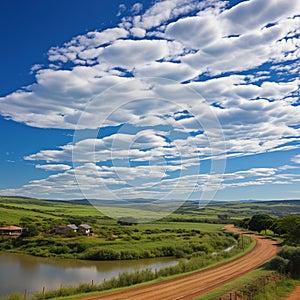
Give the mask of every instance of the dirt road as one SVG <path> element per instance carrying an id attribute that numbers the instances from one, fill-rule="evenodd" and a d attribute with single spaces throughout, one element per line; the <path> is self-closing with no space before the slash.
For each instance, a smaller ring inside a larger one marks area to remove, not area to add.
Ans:
<path id="1" fill-rule="evenodd" d="M 202 271 L 157 283 L 136 287 L 130 288 L 120 291 L 87 298 L 84 300 L 96 300 L 100 299 L 111 300 L 121 299 L 140 300 L 168 300 L 191 299 L 204 294 L 233 280 L 245 274 L 259 266 L 276 254 L 279 249 L 279 247 L 276 242 L 256 235 L 251 235 L 256 241 L 256 245 L 253 250 L 241 257 L 234 260 L 212 268 Z M 231 225 L 227 225 L 226 228 L 231 231 L 241 233 L 241 230 L 235 228 Z"/>
<path id="2" fill-rule="evenodd" d="M 299 286 L 286 298 L 284 299 L 288 300 L 299 300 L 300 298 L 300 286 Z"/>

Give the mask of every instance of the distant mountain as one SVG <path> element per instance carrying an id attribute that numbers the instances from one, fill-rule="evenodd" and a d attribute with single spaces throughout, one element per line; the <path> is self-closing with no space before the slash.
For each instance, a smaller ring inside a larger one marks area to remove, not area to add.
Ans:
<path id="1" fill-rule="evenodd" d="M 142 198 L 132 199 L 105 200 L 93 199 L 73 199 L 69 200 L 53 199 L 39 199 L 30 197 L 16 196 L 6 196 L 4 195 L 0 197 L 6 198 L 17 199 L 25 199 L 34 201 L 35 200 L 40 200 L 54 202 L 62 202 L 69 203 L 90 205 L 91 204 L 98 205 L 133 204 L 139 204 L 143 203 L 147 204 L 156 203 L 165 203 L 165 200 L 147 199 Z M 229 205 L 235 203 L 235 204 L 239 203 L 248 204 L 270 204 L 268 205 L 277 204 L 300 204 L 300 199 L 285 199 L 273 200 L 245 199 L 239 200 L 214 200 L 206 202 L 209 205 Z M 190 199 L 185 201 L 183 200 L 173 200 L 173 203 L 180 202 L 186 204 L 184 205 L 204 203 L 205 205 L 205 200 L 192 200 Z"/>

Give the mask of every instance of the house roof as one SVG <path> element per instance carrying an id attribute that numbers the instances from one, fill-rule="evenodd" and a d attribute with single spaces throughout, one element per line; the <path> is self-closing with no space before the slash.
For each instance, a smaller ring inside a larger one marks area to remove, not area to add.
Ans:
<path id="1" fill-rule="evenodd" d="M 78 227 L 81 227 L 85 229 L 92 229 L 90 228 L 92 227 L 87 224 L 82 224 Z"/>
<path id="2" fill-rule="evenodd" d="M 11 226 L 0 227 L 0 230 L 5 230 L 10 231 L 17 230 L 21 230 L 24 228 L 20 227 L 11 225 Z"/>
<path id="3" fill-rule="evenodd" d="M 70 224 L 66 225 L 66 226 L 74 230 L 77 230 L 79 228 L 74 224 Z"/>

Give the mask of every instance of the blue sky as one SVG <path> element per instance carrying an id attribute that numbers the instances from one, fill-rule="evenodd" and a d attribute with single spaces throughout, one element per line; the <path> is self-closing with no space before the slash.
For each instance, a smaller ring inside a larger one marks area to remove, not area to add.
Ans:
<path id="1" fill-rule="evenodd" d="M 0 133 L 1 143 L 0 162 L 1 170 L 0 195 L 18 195 L 48 199 L 77 199 L 82 197 L 97 199 L 206 199 L 230 200 L 251 199 L 300 199 L 300 169 L 299 45 L 299 1 L 274 0 L 224 1 L 207 0 L 121 1 L 53 1 L 27 1 L 5 0 L 0 3 L 1 56 L 0 115 Z"/>

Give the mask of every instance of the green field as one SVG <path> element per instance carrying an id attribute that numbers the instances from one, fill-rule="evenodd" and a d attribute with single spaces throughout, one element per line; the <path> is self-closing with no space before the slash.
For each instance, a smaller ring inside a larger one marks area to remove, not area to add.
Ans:
<path id="1" fill-rule="evenodd" d="M 177 216 L 181 214 L 187 216 L 197 216 L 203 218 L 210 218 L 214 219 L 225 215 L 229 218 L 238 219 L 246 217 L 250 217 L 256 214 L 268 214 L 272 216 L 283 216 L 289 214 L 293 214 L 300 215 L 300 200 L 278 200 L 276 201 L 251 201 L 237 202 L 239 201 L 231 202 L 212 202 L 203 208 L 199 208 L 199 204 L 196 202 L 187 202 L 181 207 L 176 211 Z"/>
<path id="2" fill-rule="evenodd" d="M 216 221 L 223 217 L 230 219 L 240 219 L 246 217 L 250 217 L 255 214 L 267 214 L 275 216 L 282 216 L 290 213 L 300 215 L 300 200 L 287 200 L 283 201 L 269 201 L 247 202 L 213 202 L 201 208 L 197 202 L 186 202 L 173 213 L 167 216 L 162 220 L 170 221 L 174 220 L 177 221 Z M 107 206 L 97 209 L 94 206 L 90 205 L 64 201 L 49 201 L 27 198 L 0 197 L 0 224 L 14 223 L 18 223 L 20 219 L 25 216 L 39 218 L 40 220 L 44 218 L 63 219 L 70 216 L 79 217 L 87 217 L 106 218 L 101 211 L 112 209 Z M 128 208 L 128 214 L 134 215 L 133 210 Z M 137 211 L 142 214 L 147 215 L 147 209 L 143 212 Z M 117 208 L 113 207 L 114 211 Z"/>
<path id="3" fill-rule="evenodd" d="M 49 201 L 25 198 L 0 197 L 0 226 L 15 225 L 30 229 L 32 234 L 15 238 L 1 236 L 0 250 L 5 251 L 18 252 L 47 257 L 75 258 L 101 260 L 114 259 L 134 259 L 169 256 L 186 257 L 206 255 L 223 250 L 231 246 L 239 243 L 238 236 L 221 230 L 224 225 L 215 218 L 216 224 L 201 222 L 201 212 L 185 213 L 177 212 L 159 221 L 148 223 L 141 223 L 134 225 L 121 225 L 115 220 L 105 216 L 91 205 L 59 201 Z M 59 235 L 53 233 L 53 228 L 59 225 L 64 225 L 71 223 L 79 224 L 86 223 L 92 226 L 94 234 L 91 238 L 79 234 Z M 188 223 L 189 218 L 194 219 Z M 128 213 L 132 213 L 128 208 Z M 176 222 L 171 220 L 176 218 Z"/>
<path id="4" fill-rule="evenodd" d="M 167 256 L 186 257 L 199 256 L 221 250 L 239 242 L 238 237 L 221 230 L 224 224 L 234 222 L 240 219 L 259 213 L 264 213 L 268 211 L 274 215 L 288 214 L 291 210 L 297 214 L 300 210 L 300 201 L 290 201 L 282 202 L 278 201 L 241 203 L 235 202 L 214 202 L 202 208 L 195 202 L 187 202 L 176 211 L 160 220 L 149 223 L 139 223 L 135 225 L 119 225 L 117 221 L 106 216 L 93 206 L 85 203 L 62 201 L 50 201 L 27 198 L 14 197 L 0 197 L 0 226 L 13 225 L 18 225 L 28 229 L 29 235 L 17 238 L 7 237 L 1 237 L 0 250 L 26 253 L 31 255 L 103 260 L 104 259 L 134 259 Z M 84 223 L 91 225 L 95 234 L 91 238 L 77 234 L 63 235 L 54 234 L 53 229 L 59 225 L 65 225 L 72 223 L 78 225 Z M 127 211 L 128 215 L 147 215 L 147 211 L 138 211 L 132 208 L 121 207 L 122 212 Z M 105 205 L 104 210 L 110 210 L 113 208 Z"/>

